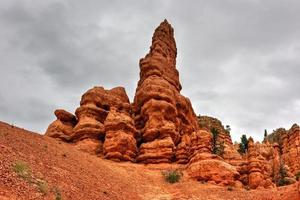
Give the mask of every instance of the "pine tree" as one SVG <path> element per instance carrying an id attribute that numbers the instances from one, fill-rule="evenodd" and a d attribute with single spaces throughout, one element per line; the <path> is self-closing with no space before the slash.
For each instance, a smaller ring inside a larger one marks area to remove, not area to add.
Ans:
<path id="1" fill-rule="evenodd" d="M 264 140 L 267 138 L 268 134 L 266 128 L 264 131 Z"/>
<path id="2" fill-rule="evenodd" d="M 241 143 L 239 145 L 239 150 L 238 151 L 242 154 L 246 153 L 248 149 L 248 140 L 246 135 L 244 133 L 241 138 Z"/>

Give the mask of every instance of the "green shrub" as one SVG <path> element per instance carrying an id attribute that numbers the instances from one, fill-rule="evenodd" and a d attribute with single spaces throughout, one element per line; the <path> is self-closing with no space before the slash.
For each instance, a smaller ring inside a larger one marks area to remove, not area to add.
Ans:
<path id="1" fill-rule="evenodd" d="M 42 180 L 38 180 L 36 184 L 40 192 L 44 195 L 46 195 L 48 192 L 48 186 L 47 182 Z"/>
<path id="2" fill-rule="evenodd" d="M 245 154 L 247 152 L 248 148 L 248 140 L 246 135 L 244 133 L 241 138 L 241 144 L 240 142 L 238 152 L 241 154 Z"/>
<path id="3" fill-rule="evenodd" d="M 29 166 L 23 161 L 15 161 L 13 164 L 13 169 L 16 174 L 24 179 L 29 180 L 31 179 L 31 170 Z"/>
<path id="4" fill-rule="evenodd" d="M 300 177 L 300 171 L 298 171 L 295 176 L 297 181 L 299 181 Z"/>
<path id="5" fill-rule="evenodd" d="M 287 169 L 286 168 L 283 163 L 281 163 L 279 171 L 279 179 L 277 185 L 279 186 L 283 186 L 291 184 L 295 182 L 295 179 L 291 178 L 288 177 Z"/>
<path id="6" fill-rule="evenodd" d="M 232 186 L 228 186 L 227 189 L 229 191 L 233 191 L 234 188 Z"/>
<path id="7" fill-rule="evenodd" d="M 54 192 L 55 194 L 55 200 L 62 200 L 62 196 L 60 191 L 59 188 L 55 188 Z"/>
<path id="8" fill-rule="evenodd" d="M 278 186 L 283 186 L 291 184 L 284 178 L 283 179 L 279 179 L 278 184 Z"/>
<path id="9" fill-rule="evenodd" d="M 173 183 L 179 182 L 180 178 L 181 180 L 182 174 L 182 173 L 177 170 L 169 170 L 165 171 L 162 173 L 164 177 L 166 182 Z"/>

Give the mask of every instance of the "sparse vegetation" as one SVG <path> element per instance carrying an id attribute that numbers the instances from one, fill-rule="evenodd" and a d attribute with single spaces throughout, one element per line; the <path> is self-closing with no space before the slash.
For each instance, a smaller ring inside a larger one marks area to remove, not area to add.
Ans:
<path id="1" fill-rule="evenodd" d="M 250 189 L 250 187 L 248 186 L 243 187 L 245 188 L 245 190 L 249 191 Z"/>
<path id="2" fill-rule="evenodd" d="M 234 188 L 232 186 L 228 186 L 227 189 L 229 191 L 233 191 Z"/>
<path id="3" fill-rule="evenodd" d="M 40 192 L 44 195 L 46 195 L 48 192 L 48 185 L 46 181 L 42 180 L 38 180 L 36 184 Z"/>
<path id="4" fill-rule="evenodd" d="M 238 150 L 240 154 L 245 154 L 247 152 L 248 148 L 248 140 L 246 135 L 244 133 L 241 138 L 241 143 L 239 144 L 239 148 Z"/>
<path id="5" fill-rule="evenodd" d="M 264 139 L 264 141 L 267 141 L 271 143 L 277 143 L 279 146 L 279 150 L 281 155 L 282 153 L 282 145 L 283 147 L 282 135 L 287 132 L 284 128 L 279 128 L 275 130 L 274 129 L 272 133 L 267 135 Z"/>
<path id="6" fill-rule="evenodd" d="M 54 192 L 55 194 L 55 200 L 62 200 L 62 196 L 60 191 L 59 188 L 55 188 Z"/>
<path id="7" fill-rule="evenodd" d="M 300 171 L 298 171 L 295 176 L 297 181 L 299 181 L 300 179 Z"/>
<path id="8" fill-rule="evenodd" d="M 266 128 L 264 131 L 264 141 L 265 141 L 268 135 Z"/>
<path id="9" fill-rule="evenodd" d="M 229 135 L 231 131 L 231 129 L 230 125 L 226 125 L 225 131 L 226 130 Z"/>
<path id="10" fill-rule="evenodd" d="M 221 156 L 224 154 L 224 143 L 222 143 L 218 144 L 217 141 L 218 135 L 219 133 L 217 129 L 213 128 L 212 127 L 211 132 L 213 136 L 212 140 L 213 154 L 215 154 Z"/>
<path id="11" fill-rule="evenodd" d="M 290 184 L 288 180 L 285 178 L 289 175 L 287 175 L 287 171 L 283 163 L 281 163 L 279 171 L 279 179 L 277 183 L 278 186 L 282 186 Z"/>
<path id="12" fill-rule="evenodd" d="M 162 173 L 164 177 L 166 182 L 173 183 L 179 182 L 180 178 L 181 180 L 182 174 L 180 171 L 176 170 L 166 170 L 168 171 L 163 171 Z"/>
<path id="13" fill-rule="evenodd" d="M 16 174 L 22 178 L 29 181 L 31 178 L 31 170 L 29 166 L 24 161 L 18 160 L 20 161 L 15 161 L 13 164 L 13 169 Z"/>

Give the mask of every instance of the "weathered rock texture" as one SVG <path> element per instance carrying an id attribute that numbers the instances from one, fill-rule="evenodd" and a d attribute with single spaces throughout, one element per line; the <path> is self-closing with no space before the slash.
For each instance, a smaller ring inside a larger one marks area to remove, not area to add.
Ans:
<path id="1" fill-rule="evenodd" d="M 176 60 L 177 52 L 173 28 L 165 19 L 154 32 L 149 53 L 140 60 L 140 78 L 138 82 L 133 103 L 131 105 L 123 86 L 107 90 L 102 87 L 95 87 L 89 90 L 82 96 L 79 107 L 75 110 L 75 115 L 63 110 L 55 110 L 56 119 L 47 129 L 46 135 L 71 143 L 78 149 L 109 159 L 117 161 L 126 161 L 148 163 L 160 163 L 175 162 L 186 165 L 186 169 L 190 177 L 202 181 L 206 181 L 222 185 L 234 185 L 238 187 L 248 184 L 251 188 L 272 187 L 281 178 L 279 174 L 283 164 L 287 172 L 287 178 L 290 178 L 300 170 L 299 142 L 300 136 L 299 126 L 295 125 L 288 131 L 279 128 L 274 137 L 268 136 L 263 144 L 255 143 L 250 138 L 248 151 L 243 156 L 238 153 L 236 145 L 232 144 L 230 134 L 218 119 L 206 116 L 195 116 L 190 100 L 180 94 L 181 86 L 179 79 L 179 74 L 176 68 Z M 223 151 L 216 152 L 216 147 Z"/>
<path id="2" fill-rule="evenodd" d="M 51 123 L 46 131 L 45 135 L 49 136 L 50 137 L 58 138 L 67 141 L 69 141 L 73 132 L 73 129 L 74 127 L 77 122 L 76 117 L 72 114 L 62 109 L 59 109 L 54 112 L 54 113 L 57 118 L 54 122 Z"/>
<path id="3" fill-rule="evenodd" d="M 269 164 L 267 159 L 263 156 L 260 147 L 259 149 L 260 144 L 259 143 L 255 144 L 252 138 L 249 139 L 248 148 L 248 165 L 249 173 L 248 171 L 249 176 L 248 179 L 250 188 L 255 189 L 259 187 L 264 187 L 264 188 L 268 187 L 272 187 L 271 174 L 271 165 Z M 272 153 L 269 148 L 265 148 L 267 149 L 263 149 L 268 157 L 271 159 Z"/>
<path id="4" fill-rule="evenodd" d="M 271 143 L 276 144 L 282 163 L 288 167 L 290 171 L 294 175 L 300 171 L 300 130 L 299 125 L 295 124 L 288 130 L 286 130 L 282 128 L 277 129 L 271 134 L 266 137 L 265 141 L 267 141 Z"/>
<path id="5" fill-rule="evenodd" d="M 200 128 L 206 129 L 210 132 L 213 128 L 214 129 L 218 131 L 217 143 L 219 144 L 224 143 L 222 144 L 230 146 L 233 144 L 231 138 L 229 131 L 225 129 L 221 121 L 215 118 L 207 116 L 198 116 L 198 121 Z"/>
<path id="6" fill-rule="evenodd" d="M 190 176 L 200 181 L 203 181 L 208 182 L 208 181 L 216 183 L 222 185 L 234 185 L 236 181 L 237 181 L 239 177 L 239 173 L 237 172 L 236 167 L 233 166 L 225 162 L 218 156 L 213 154 L 207 153 L 198 153 L 192 158 L 190 162 L 187 170 Z"/>
<path id="7" fill-rule="evenodd" d="M 176 68 L 176 59 L 177 51 L 174 37 L 173 28 L 165 19 L 155 31 L 152 40 L 150 51 L 145 57 L 140 60 L 140 78 L 136 92 L 133 105 L 133 110 L 135 117 L 135 123 L 138 130 L 140 130 L 143 142 L 140 147 L 140 153 L 137 159 L 140 162 L 149 163 L 166 162 L 170 162 L 174 160 L 179 160 L 179 162 L 186 162 L 188 155 L 182 155 L 188 153 L 181 150 L 186 149 L 189 142 L 188 138 L 191 133 L 198 130 L 197 118 L 193 110 L 189 99 L 180 94 L 181 86 L 179 79 L 179 74 Z M 176 148 L 178 151 L 176 155 Z"/>
<path id="8" fill-rule="evenodd" d="M 290 170 L 293 174 L 296 174 L 299 170 L 300 172 L 300 129 L 298 125 L 296 124 L 294 124 L 289 131 L 282 135 L 282 158 L 285 163 L 285 164 L 289 166 Z"/>

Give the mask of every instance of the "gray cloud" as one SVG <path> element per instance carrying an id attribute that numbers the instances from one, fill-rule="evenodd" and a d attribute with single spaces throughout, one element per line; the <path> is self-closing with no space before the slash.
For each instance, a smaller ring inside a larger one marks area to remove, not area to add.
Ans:
<path id="1" fill-rule="evenodd" d="M 166 17 L 174 27 L 178 50 L 178 58 L 177 63 L 183 88 L 182 93 L 190 98 L 196 113 L 218 117 L 226 124 L 231 125 L 233 139 L 237 141 L 242 133 L 246 133 L 261 141 L 264 129 L 271 130 L 281 126 L 288 128 L 295 122 L 300 122 L 300 89 L 299 78 L 300 70 L 300 25 L 300 2 L 295 0 L 283 1 L 276 0 L 258 1 L 235 1 L 231 0 L 219 1 L 192 1 L 188 3 L 180 1 L 112 1 L 108 4 L 104 1 L 62 1 L 58 0 L 38 1 L 9 1 L 0 2 L 0 68 L 1 72 L 0 87 L 0 119 L 42 133 L 54 118 L 53 112 L 54 108 L 64 108 L 73 112 L 78 105 L 82 94 L 89 88 L 95 85 L 102 85 L 107 88 L 121 85 L 125 87 L 132 100 L 139 74 L 138 60 L 147 53 L 154 28 Z"/>

